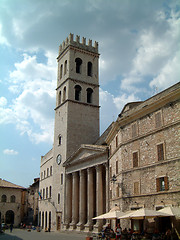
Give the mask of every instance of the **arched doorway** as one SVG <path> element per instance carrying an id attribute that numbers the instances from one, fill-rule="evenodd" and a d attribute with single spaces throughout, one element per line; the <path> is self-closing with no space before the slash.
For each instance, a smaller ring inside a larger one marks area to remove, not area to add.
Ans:
<path id="1" fill-rule="evenodd" d="M 6 224 L 12 224 L 10 223 L 14 224 L 14 212 L 12 210 L 8 210 L 6 213 Z"/>

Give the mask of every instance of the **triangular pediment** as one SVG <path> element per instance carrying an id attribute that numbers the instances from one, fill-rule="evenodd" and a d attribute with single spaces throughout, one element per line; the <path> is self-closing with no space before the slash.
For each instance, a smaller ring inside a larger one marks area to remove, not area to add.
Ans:
<path id="1" fill-rule="evenodd" d="M 97 157 L 101 154 L 105 153 L 107 151 L 107 147 L 106 146 L 90 145 L 83 144 L 80 148 L 69 157 L 64 163 L 64 165 L 65 167 L 73 164 L 73 165 L 80 162 L 84 161 L 88 161 L 92 158 L 96 158 Z"/>

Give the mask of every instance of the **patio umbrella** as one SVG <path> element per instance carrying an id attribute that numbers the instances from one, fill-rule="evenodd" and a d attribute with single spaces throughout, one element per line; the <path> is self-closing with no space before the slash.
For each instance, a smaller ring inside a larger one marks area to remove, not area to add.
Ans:
<path id="1" fill-rule="evenodd" d="M 93 218 L 93 220 L 106 219 L 116 219 L 125 214 L 125 213 L 120 211 L 119 208 L 116 207 L 110 210 L 110 211 L 106 213 Z"/>
<path id="2" fill-rule="evenodd" d="M 171 216 L 175 216 L 179 218 L 180 218 L 180 207 L 176 207 L 169 206 L 165 207 L 163 209 L 159 210 L 158 211 L 158 212 L 163 213 L 169 214 Z"/>
<path id="3" fill-rule="evenodd" d="M 154 210 L 150 210 L 145 208 L 143 208 L 133 211 L 130 212 L 124 215 L 119 217 L 119 219 L 141 219 L 150 218 L 159 217 L 166 216 L 170 216 L 169 214 L 160 212 Z"/>

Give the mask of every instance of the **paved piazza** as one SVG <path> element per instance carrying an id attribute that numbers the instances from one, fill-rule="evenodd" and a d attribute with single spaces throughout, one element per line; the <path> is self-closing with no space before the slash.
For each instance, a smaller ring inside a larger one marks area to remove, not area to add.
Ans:
<path id="1" fill-rule="evenodd" d="M 31 232 L 26 231 L 28 230 L 13 229 L 13 231 L 11 234 L 9 230 L 5 230 L 5 234 L 0 234 L 0 240 L 43 240 L 41 239 L 46 240 L 81 240 L 81 239 L 85 240 L 87 235 L 83 233 L 69 233 L 51 232 L 38 232 L 35 230 L 31 230 Z"/>

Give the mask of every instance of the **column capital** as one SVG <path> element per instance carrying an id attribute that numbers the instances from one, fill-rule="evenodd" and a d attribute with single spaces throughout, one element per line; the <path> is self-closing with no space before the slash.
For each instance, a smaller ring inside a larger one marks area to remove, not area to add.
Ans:
<path id="1" fill-rule="evenodd" d="M 98 172 L 102 171 L 102 165 L 98 165 L 95 167 L 97 172 Z"/>

